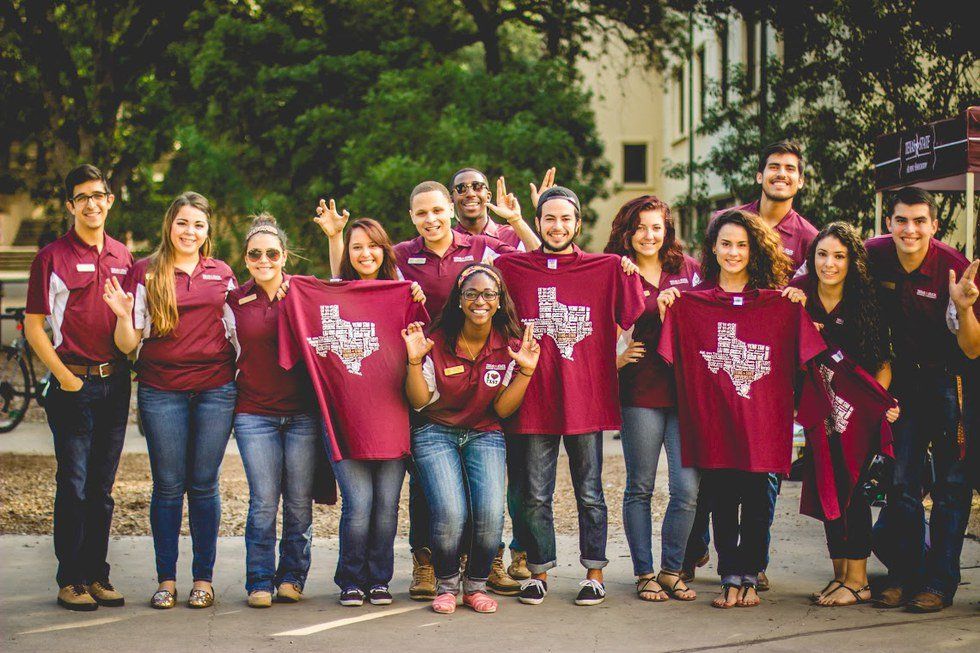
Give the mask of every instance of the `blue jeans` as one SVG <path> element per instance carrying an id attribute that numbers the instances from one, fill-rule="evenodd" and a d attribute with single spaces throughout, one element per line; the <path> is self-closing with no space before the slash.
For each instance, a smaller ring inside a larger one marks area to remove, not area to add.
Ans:
<path id="1" fill-rule="evenodd" d="M 219 471 L 232 426 L 237 393 L 235 383 L 231 382 L 223 386 L 200 392 L 177 392 L 156 389 L 141 383 L 138 388 L 138 406 L 146 438 L 153 482 L 150 510 L 150 519 L 155 551 L 158 582 L 175 580 L 179 538 L 182 519 L 184 493 L 188 498 L 188 510 L 193 554 L 192 579 L 211 582 L 212 578 L 221 513 L 219 485 Z"/>
<path id="2" fill-rule="evenodd" d="M 60 588 L 70 584 L 83 584 L 108 579 L 110 568 L 107 559 L 109 534 L 114 508 L 114 501 L 111 494 L 124 441 L 129 412 L 131 385 L 128 371 L 123 371 L 106 378 L 91 376 L 83 378 L 83 387 L 77 392 L 64 392 L 54 378 L 46 397 L 45 409 L 52 433 L 57 464 L 53 530 L 55 552 L 58 560 L 57 581 Z"/>
<path id="3" fill-rule="evenodd" d="M 686 546 L 696 511 L 699 482 L 698 469 L 683 466 L 681 462 L 680 437 L 676 410 L 638 407 L 623 407 L 621 436 L 626 468 L 626 486 L 623 502 L 623 518 L 635 576 L 653 573 L 651 503 L 661 450 L 665 447 L 667 455 L 669 486 L 669 500 L 664 519 L 661 538 L 661 565 L 663 570 L 678 573 L 682 569 Z"/>
<path id="4" fill-rule="evenodd" d="M 956 441 L 957 425 L 960 415 L 955 378 L 942 371 L 906 370 L 896 367 L 896 377 L 891 389 L 902 407 L 901 417 L 892 425 L 895 455 L 895 469 L 892 487 L 879 517 L 887 526 L 885 535 L 893 544 L 889 557 L 889 584 L 913 592 L 926 590 L 942 596 L 947 603 L 951 603 L 960 580 L 960 556 L 970 511 L 973 489 L 973 468 L 977 463 L 974 443 L 980 428 L 976 392 L 977 378 L 963 377 L 964 419 L 968 449 L 968 458 L 959 461 L 959 448 Z M 931 491 L 933 506 L 929 523 L 930 547 L 924 547 L 926 536 L 922 496 L 925 453 L 931 442 L 936 481 Z"/>
<path id="5" fill-rule="evenodd" d="M 393 548 L 397 527 L 399 499 L 406 468 L 406 461 L 402 459 L 386 460 L 344 460 L 331 462 L 340 489 L 342 506 L 339 533 L 340 552 L 334 580 L 341 590 L 360 588 L 366 591 L 377 585 L 388 585 L 393 575 L 394 555 Z"/>
<path id="6" fill-rule="evenodd" d="M 526 435 L 527 451 L 525 510 L 528 533 L 527 550 L 528 569 L 533 573 L 543 573 L 556 566 L 556 547 L 553 510 L 553 504 L 559 448 L 563 438 L 578 511 L 580 563 L 588 569 L 600 569 L 606 566 L 607 512 L 601 480 L 602 468 L 602 432 L 595 432 L 579 435 Z"/>
<path id="7" fill-rule="evenodd" d="M 239 413 L 234 417 L 235 435 L 249 485 L 250 495 L 245 534 L 246 556 L 246 591 L 271 591 L 283 582 L 290 582 L 303 589 L 311 562 L 313 473 L 320 450 L 318 442 L 322 435 L 322 421 L 319 415 L 307 413 L 283 417 Z M 276 567 L 276 522 L 280 498 L 283 504 L 282 535 L 279 548 L 279 563 Z"/>
<path id="8" fill-rule="evenodd" d="M 483 591 L 501 538 L 505 500 L 506 447 L 503 434 L 498 431 L 483 432 L 431 423 L 412 429 L 412 455 L 431 513 L 431 538 L 435 574 L 439 581 L 438 593 L 458 593 L 460 552 L 468 519 L 471 527 L 464 593 Z"/>

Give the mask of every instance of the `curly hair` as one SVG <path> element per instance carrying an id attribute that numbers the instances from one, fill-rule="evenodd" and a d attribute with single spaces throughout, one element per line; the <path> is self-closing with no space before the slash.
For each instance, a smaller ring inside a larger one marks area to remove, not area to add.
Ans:
<path id="1" fill-rule="evenodd" d="M 854 332 L 858 351 L 847 353 L 865 369 L 874 375 L 891 357 L 891 349 L 880 318 L 881 310 L 876 286 L 871 275 L 868 254 L 860 235 L 854 227 L 844 222 L 838 221 L 826 225 L 813 240 L 808 251 L 806 262 L 814 287 L 818 282 L 815 260 L 817 248 L 824 239 L 831 237 L 836 239 L 847 249 L 848 265 L 844 283 L 842 306 L 846 322 Z"/>
<path id="2" fill-rule="evenodd" d="M 524 328 L 517 316 L 516 308 L 511 298 L 501 272 L 494 266 L 483 263 L 473 263 L 462 269 L 454 283 L 442 312 L 432 322 L 431 330 L 441 329 L 445 335 L 445 344 L 448 351 L 454 353 L 465 322 L 465 317 L 461 305 L 461 296 L 466 279 L 479 274 L 483 274 L 494 282 L 500 292 L 498 309 L 492 318 L 492 327 L 506 338 L 522 338 Z"/>
<path id="3" fill-rule="evenodd" d="M 792 267 L 791 261 L 783 251 L 779 236 L 755 214 L 741 209 L 730 209 L 720 214 L 710 222 L 702 245 L 701 262 L 702 274 L 706 283 L 713 285 L 718 283 L 720 272 L 720 265 L 713 250 L 722 227 L 731 224 L 744 228 L 748 235 L 750 254 L 747 270 L 749 277 L 748 288 L 773 290 L 781 288 L 787 284 Z"/>
<path id="4" fill-rule="evenodd" d="M 680 243 L 677 239 L 675 226 L 668 204 L 653 195 L 644 195 L 628 201 L 620 208 L 613 220 L 609 239 L 603 252 L 628 257 L 636 262 L 636 254 L 632 245 L 632 238 L 639 226 L 641 213 L 645 211 L 660 211 L 663 216 L 665 231 L 664 239 L 658 253 L 658 257 L 665 272 L 674 274 L 678 272 L 683 261 L 683 250 Z"/>

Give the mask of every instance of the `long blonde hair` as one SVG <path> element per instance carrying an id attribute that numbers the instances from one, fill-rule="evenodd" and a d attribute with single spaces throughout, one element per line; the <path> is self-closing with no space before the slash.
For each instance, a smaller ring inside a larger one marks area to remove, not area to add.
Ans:
<path id="1" fill-rule="evenodd" d="M 194 192 L 185 192 L 177 197 L 168 208 L 163 220 L 160 243 L 149 259 L 146 282 L 147 303 L 154 335 L 163 337 L 171 334 L 176 330 L 179 320 L 174 275 L 176 253 L 171 237 L 172 225 L 180 209 L 186 206 L 190 206 L 204 213 L 209 223 L 208 236 L 199 251 L 201 258 L 209 258 L 212 250 L 212 242 L 210 225 L 212 210 L 208 200 L 201 194 Z"/>

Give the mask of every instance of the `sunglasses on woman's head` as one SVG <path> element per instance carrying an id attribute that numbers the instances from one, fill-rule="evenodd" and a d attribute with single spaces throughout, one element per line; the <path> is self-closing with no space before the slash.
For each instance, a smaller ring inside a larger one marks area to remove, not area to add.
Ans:
<path id="1" fill-rule="evenodd" d="M 279 261 L 283 254 L 280 249 L 272 248 L 266 249 L 264 250 L 255 248 L 247 251 L 246 256 L 249 261 L 254 263 L 260 261 L 264 254 L 270 262 L 275 263 Z"/>
<path id="2" fill-rule="evenodd" d="M 481 181 L 474 181 L 467 183 L 458 183 L 453 186 L 454 191 L 458 194 L 463 194 L 468 188 L 472 188 L 473 192 L 479 193 L 488 188 L 487 184 Z"/>

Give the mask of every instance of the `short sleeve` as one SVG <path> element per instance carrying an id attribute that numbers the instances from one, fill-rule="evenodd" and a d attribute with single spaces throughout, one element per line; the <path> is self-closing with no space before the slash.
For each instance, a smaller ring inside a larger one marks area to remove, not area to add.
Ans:
<path id="1" fill-rule="evenodd" d="M 505 254 L 517 252 L 517 248 L 493 237 L 489 237 L 485 236 L 486 240 L 484 256 L 484 262 L 491 262 L 499 256 Z M 488 254 L 492 256 L 491 261 L 486 261 Z"/>
<path id="2" fill-rule="evenodd" d="M 809 361 L 826 349 L 826 343 L 818 330 L 817 330 L 803 305 L 794 303 L 793 305 L 797 312 L 798 326 L 798 352 L 797 367 L 801 368 Z"/>
<path id="3" fill-rule="evenodd" d="M 660 332 L 660 337 L 657 352 L 666 363 L 673 365 L 675 358 L 673 332 L 675 319 L 678 309 L 678 303 L 683 300 L 679 298 L 666 311 L 663 323 Z"/>
<path id="4" fill-rule="evenodd" d="M 631 328 L 637 319 L 641 316 L 645 309 L 645 298 L 639 273 L 628 275 L 619 267 L 621 263 L 617 262 L 617 268 L 615 274 L 616 293 L 615 318 L 617 324 L 624 330 Z"/>
<path id="5" fill-rule="evenodd" d="M 301 355 L 294 336 L 290 322 L 291 319 L 288 298 L 295 295 L 291 292 L 284 301 L 280 302 L 277 326 L 278 358 L 279 364 L 282 368 L 288 370 L 293 368 L 300 361 Z"/>
<path id="6" fill-rule="evenodd" d="M 225 330 L 226 337 L 235 349 L 237 361 L 241 356 L 241 346 L 237 334 L 237 322 L 235 312 L 227 300 L 223 307 L 223 311 L 222 320 Z"/>
<path id="7" fill-rule="evenodd" d="M 513 379 L 516 372 L 516 361 L 511 360 L 507 368 L 503 377 L 502 384 L 503 387 L 507 387 Z"/>
<path id="8" fill-rule="evenodd" d="M 53 265 L 51 257 L 42 252 L 34 260 L 31 265 L 28 283 L 26 305 L 26 313 L 31 314 L 49 315 L 51 313 L 50 298 L 51 285 L 54 275 Z"/>
<path id="9" fill-rule="evenodd" d="M 430 400 L 421 408 L 424 408 L 434 403 L 440 398 L 440 394 L 438 390 L 436 381 L 435 364 L 431 355 L 429 355 L 423 360 L 422 369 L 423 376 L 426 382 L 427 388 L 431 394 Z"/>

